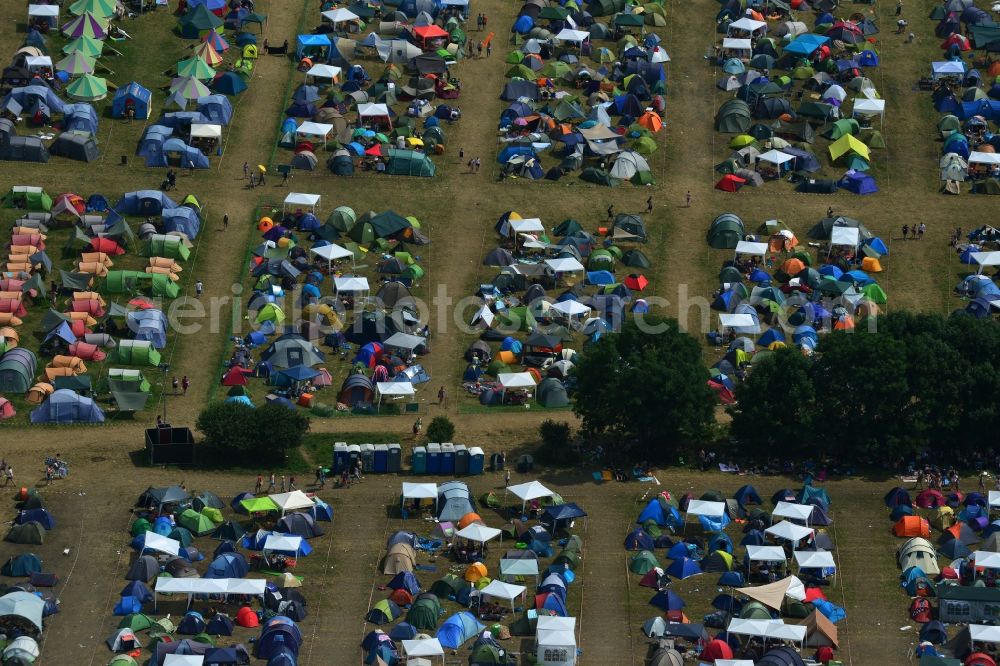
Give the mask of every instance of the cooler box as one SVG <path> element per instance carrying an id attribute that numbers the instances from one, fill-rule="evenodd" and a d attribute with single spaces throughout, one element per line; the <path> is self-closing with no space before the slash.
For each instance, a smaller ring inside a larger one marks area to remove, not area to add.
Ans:
<path id="1" fill-rule="evenodd" d="M 441 443 L 441 454 L 440 473 L 444 475 L 453 476 L 455 473 L 455 448 L 453 443 Z"/>
<path id="2" fill-rule="evenodd" d="M 401 456 L 401 446 L 397 443 L 388 444 L 388 455 L 387 453 L 388 464 L 387 471 L 390 473 L 396 473 L 400 472 L 402 467 Z"/>
<path id="3" fill-rule="evenodd" d="M 420 446 L 414 448 L 411 459 L 411 465 L 413 474 L 422 475 L 426 473 L 427 452 L 425 447 Z"/>
<path id="4" fill-rule="evenodd" d="M 342 442 L 338 442 L 334 444 L 333 455 L 333 472 L 338 474 L 349 468 L 349 456 L 347 443 Z"/>
<path id="5" fill-rule="evenodd" d="M 427 455 L 426 474 L 441 474 L 441 445 L 437 443 L 429 443 L 427 446 Z"/>
<path id="6" fill-rule="evenodd" d="M 384 444 L 379 444 L 374 446 L 374 457 L 373 470 L 377 473 L 388 473 L 388 446 Z"/>
<path id="7" fill-rule="evenodd" d="M 461 444 L 455 444 L 455 474 L 461 476 L 467 475 L 469 468 L 469 452 L 465 445 Z"/>
<path id="8" fill-rule="evenodd" d="M 481 475 L 484 470 L 485 457 L 483 449 L 479 447 L 472 447 L 468 449 L 469 454 L 468 473 L 470 475 Z"/>
<path id="9" fill-rule="evenodd" d="M 298 405 L 308 408 L 311 408 L 313 405 L 314 398 L 313 394 L 309 393 L 304 393 L 299 396 Z"/>

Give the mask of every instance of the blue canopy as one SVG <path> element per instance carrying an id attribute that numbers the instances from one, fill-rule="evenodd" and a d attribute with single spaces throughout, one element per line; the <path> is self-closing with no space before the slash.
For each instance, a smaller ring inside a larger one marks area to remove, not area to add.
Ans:
<path id="1" fill-rule="evenodd" d="M 304 35 L 298 35 L 296 43 L 296 57 L 301 60 L 307 51 L 315 54 L 317 51 L 325 56 L 328 50 L 332 45 L 330 38 L 324 34 L 306 34 Z"/>
<path id="2" fill-rule="evenodd" d="M 783 54 L 801 55 L 807 57 L 812 55 L 816 50 L 830 41 L 828 37 L 810 33 L 800 36 L 783 48 Z"/>

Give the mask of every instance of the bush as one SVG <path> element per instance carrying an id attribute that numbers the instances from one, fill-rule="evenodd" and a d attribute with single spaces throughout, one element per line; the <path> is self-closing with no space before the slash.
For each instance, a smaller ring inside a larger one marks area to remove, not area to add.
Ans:
<path id="1" fill-rule="evenodd" d="M 201 412 L 195 425 L 204 436 L 202 450 L 208 462 L 226 466 L 272 464 L 283 465 L 286 460 L 286 452 L 301 445 L 303 436 L 309 429 L 309 419 L 303 412 L 278 405 L 266 405 L 256 408 L 234 403 L 212 403 Z"/>
<path id="2" fill-rule="evenodd" d="M 455 430 L 454 424 L 446 417 L 442 416 L 438 416 L 433 419 L 429 425 L 426 432 L 428 441 L 440 443 L 443 442 L 451 442 L 453 438 Z"/>
<path id="3" fill-rule="evenodd" d="M 336 412 L 335 408 L 329 405 L 321 403 L 315 403 L 311 409 L 313 415 L 322 418 L 332 417 Z"/>
<path id="4" fill-rule="evenodd" d="M 575 464 L 579 461 L 579 453 L 572 445 L 572 430 L 568 422 L 558 422 L 548 419 L 539 426 L 541 442 L 535 454 L 535 458 L 542 464 L 557 466 L 569 466 Z"/>

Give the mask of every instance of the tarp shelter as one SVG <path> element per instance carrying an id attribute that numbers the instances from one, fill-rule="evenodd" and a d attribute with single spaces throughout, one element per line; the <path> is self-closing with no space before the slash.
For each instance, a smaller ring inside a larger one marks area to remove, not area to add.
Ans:
<path id="1" fill-rule="evenodd" d="M 321 199 L 321 195 L 317 194 L 291 192 L 285 198 L 283 204 L 283 213 L 302 211 L 315 214 Z"/>
<path id="2" fill-rule="evenodd" d="M 167 537 L 150 530 L 143 535 L 142 545 L 137 556 L 141 556 L 147 551 L 153 551 L 168 554 L 166 555 L 179 556 L 181 545 L 179 541 Z"/>
<path id="3" fill-rule="evenodd" d="M 803 645 L 807 631 L 806 626 L 785 624 L 783 620 L 761 620 L 733 618 L 727 629 L 728 634 L 760 638 L 767 640 L 776 640 L 789 641 Z"/>

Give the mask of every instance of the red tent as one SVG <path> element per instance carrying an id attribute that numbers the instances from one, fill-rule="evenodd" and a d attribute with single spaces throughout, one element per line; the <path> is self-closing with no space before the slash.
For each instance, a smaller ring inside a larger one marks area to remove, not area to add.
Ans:
<path id="1" fill-rule="evenodd" d="M 746 183 L 746 179 L 730 174 L 726 175 L 716 183 L 715 188 L 727 192 L 736 192 Z"/>
<path id="2" fill-rule="evenodd" d="M 247 375 L 253 372 L 240 366 L 232 366 L 225 374 L 222 380 L 222 385 L 227 386 L 240 386 L 247 385 Z"/>
<path id="3" fill-rule="evenodd" d="M 438 39 L 444 39 L 449 38 L 449 34 L 439 26 L 431 24 L 433 25 L 421 26 L 415 27 L 412 32 L 417 39 L 425 46 L 429 40 Z"/>
<path id="4" fill-rule="evenodd" d="M 0 420 L 10 419 L 16 415 L 16 410 L 10 401 L 4 397 L 0 396 Z"/>
<path id="5" fill-rule="evenodd" d="M 252 628 L 259 626 L 259 620 L 255 612 L 249 606 L 244 606 L 239 609 L 236 616 L 235 623 L 241 627 Z"/>
<path id="6" fill-rule="evenodd" d="M 376 143 L 371 147 L 365 150 L 365 155 L 372 156 L 376 156 L 380 157 L 383 156 L 382 144 Z"/>
<path id="7" fill-rule="evenodd" d="M 631 274 L 625 278 L 624 282 L 625 286 L 634 291 L 643 291 L 647 285 L 648 287 L 648 280 L 644 275 L 638 274 Z"/>
<path id="8" fill-rule="evenodd" d="M 731 647 L 725 642 L 719 639 L 714 639 L 706 646 L 700 657 L 701 661 L 706 661 L 711 662 L 720 659 L 733 659 L 733 653 Z"/>
<path id="9" fill-rule="evenodd" d="M 82 342 L 77 342 L 70 345 L 68 349 L 69 355 L 77 357 L 87 361 L 102 361 L 106 359 L 106 353 L 95 345 Z"/>
<path id="10" fill-rule="evenodd" d="M 91 240 L 89 251 L 96 252 L 103 252 L 108 255 L 115 256 L 124 254 L 125 250 L 116 242 L 108 238 L 95 238 Z"/>

